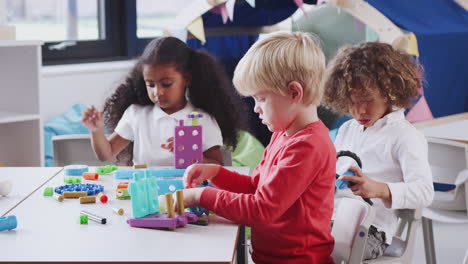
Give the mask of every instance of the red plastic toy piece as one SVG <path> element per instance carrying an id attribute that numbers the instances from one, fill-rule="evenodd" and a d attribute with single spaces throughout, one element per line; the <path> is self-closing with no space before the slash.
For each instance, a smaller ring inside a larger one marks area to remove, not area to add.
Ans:
<path id="1" fill-rule="evenodd" d="M 108 197 L 102 192 L 100 192 L 97 196 L 101 203 L 107 203 L 108 199 Z"/>

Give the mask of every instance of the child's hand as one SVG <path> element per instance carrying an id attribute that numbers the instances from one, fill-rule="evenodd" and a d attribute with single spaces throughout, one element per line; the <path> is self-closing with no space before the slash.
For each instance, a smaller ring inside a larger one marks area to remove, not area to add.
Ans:
<path id="1" fill-rule="evenodd" d="M 362 173 L 362 171 L 355 167 L 351 167 L 348 169 L 352 171 L 357 175 L 355 176 L 346 175 L 339 178 L 343 180 L 349 181 L 355 183 L 354 185 L 349 187 L 354 194 L 360 196 L 364 198 L 380 198 L 384 200 L 391 200 L 391 194 L 388 185 L 384 183 L 372 180 L 372 179 Z"/>
<path id="2" fill-rule="evenodd" d="M 185 208 L 189 208 L 199 206 L 200 202 L 200 198 L 204 188 L 193 188 L 191 189 L 185 189 L 183 190 L 184 200 L 184 206 Z"/>
<path id="3" fill-rule="evenodd" d="M 92 132 L 94 132 L 105 129 L 104 128 L 104 124 L 103 120 L 102 113 L 98 111 L 97 110 L 94 106 L 91 106 L 86 109 L 83 114 L 81 120 L 86 127 Z"/>
<path id="4" fill-rule="evenodd" d="M 217 174 L 220 168 L 220 165 L 212 164 L 193 164 L 188 167 L 185 172 L 183 177 L 184 187 L 186 188 L 190 188 L 199 186 L 200 184 L 206 180 L 210 180 L 214 178 Z"/>
<path id="5" fill-rule="evenodd" d="M 166 149 L 170 151 L 171 152 L 175 151 L 174 150 L 174 137 L 170 137 L 169 140 L 168 138 L 165 144 L 161 144 L 161 147 L 164 149 Z"/>

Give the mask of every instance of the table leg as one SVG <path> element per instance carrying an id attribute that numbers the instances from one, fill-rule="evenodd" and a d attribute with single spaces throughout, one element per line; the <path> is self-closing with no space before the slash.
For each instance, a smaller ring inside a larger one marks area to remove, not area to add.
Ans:
<path id="1" fill-rule="evenodd" d="M 239 264 L 246 264 L 248 263 L 247 254 L 246 240 L 245 231 L 245 226 L 241 225 L 243 226 L 240 226 L 239 235 L 237 243 L 237 252 L 236 263 Z"/>
<path id="2" fill-rule="evenodd" d="M 424 241 L 425 252 L 426 262 L 428 264 L 436 264 L 436 257 L 434 244 L 434 240 L 433 229 L 432 220 L 424 217 L 422 217 L 422 225 Z"/>

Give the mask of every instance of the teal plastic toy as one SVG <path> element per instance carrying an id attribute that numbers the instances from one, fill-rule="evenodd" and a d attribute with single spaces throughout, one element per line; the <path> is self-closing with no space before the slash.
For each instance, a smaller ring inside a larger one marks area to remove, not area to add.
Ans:
<path id="1" fill-rule="evenodd" d="M 157 179 L 150 176 L 150 172 L 148 169 L 145 173 L 146 177 L 142 177 L 141 174 L 135 173 L 134 176 L 134 181 L 129 184 L 128 190 L 131 197 L 132 209 L 132 214 L 133 218 L 141 218 L 147 215 L 152 214 L 159 212 L 159 206 L 157 184 Z"/>

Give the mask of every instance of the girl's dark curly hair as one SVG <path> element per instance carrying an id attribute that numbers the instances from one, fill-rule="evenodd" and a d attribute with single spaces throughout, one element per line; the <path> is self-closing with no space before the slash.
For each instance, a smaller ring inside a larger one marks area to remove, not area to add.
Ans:
<path id="1" fill-rule="evenodd" d="M 193 50 L 180 40 L 173 37 L 164 37 L 151 41 L 146 47 L 136 64 L 131 70 L 124 83 L 120 84 L 112 95 L 106 100 L 103 112 L 106 127 L 110 132 L 114 130 L 126 109 L 132 104 L 145 105 L 152 105 L 153 103 L 148 96 L 146 87 L 142 72 L 144 65 L 166 65 L 173 66 L 184 76 L 191 76 L 191 80 L 188 86 L 188 95 L 193 106 L 201 109 L 214 117 L 220 127 L 224 143 L 228 147 L 235 148 L 238 142 L 238 131 L 247 127 L 242 114 L 244 105 L 239 95 L 234 90 L 222 66 L 211 56 L 207 52 Z M 130 165 L 133 158 L 133 142 L 127 148 L 117 155 L 117 162 Z"/>
<path id="2" fill-rule="evenodd" d="M 418 96 L 418 91 L 422 86 L 422 80 L 423 70 L 421 65 L 414 59 L 405 53 L 396 50 L 389 44 L 373 42 L 369 42 L 351 46 L 345 46 L 341 48 L 336 56 L 329 64 L 326 72 L 324 86 L 324 103 L 336 113 L 345 114 L 349 112 L 350 106 L 350 94 L 356 91 L 361 91 L 373 89 L 377 89 L 390 105 L 402 108 L 407 107 L 411 104 L 413 99 Z"/>

